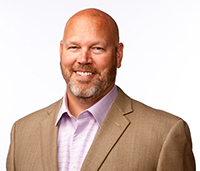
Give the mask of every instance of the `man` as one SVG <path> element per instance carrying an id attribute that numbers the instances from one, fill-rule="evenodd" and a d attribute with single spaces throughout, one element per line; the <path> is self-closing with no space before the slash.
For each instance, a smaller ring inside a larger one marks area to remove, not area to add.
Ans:
<path id="1" fill-rule="evenodd" d="M 195 171 L 195 166 L 191 138 L 188 126 L 182 119 L 162 111 L 151 108 L 128 97 L 119 87 L 115 86 L 116 69 L 120 68 L 123 54 L 123 44 L 119 42 L 119 36 L 117 24 L 108 14 L 96 9 L 86 9 L 77 13 L 68 20 L 65 29 L 63 39 L 60 43 L 61 70 L 67 85 L 66 93 L 62 99 L 46 108 L 29 115 L 21 119 L 14 124 L 11 135 L 11 143 L 7 160 L 7 170 L 10 171 L 58 171 L 72 170 L 93 171 L 97 170 L 108 171 L 127 171 L 131 170 L 144 171 Z"/>

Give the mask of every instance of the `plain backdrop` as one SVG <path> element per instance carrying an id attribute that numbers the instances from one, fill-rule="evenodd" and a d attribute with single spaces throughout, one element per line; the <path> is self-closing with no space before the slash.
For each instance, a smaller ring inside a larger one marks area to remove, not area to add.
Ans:
<path id="1" fill-rule="evenodd" d="M 1 111 L 0 124 L 0 170 L 4 171 L 8 149 L 10 142 L 10 133 L 13 123 L 17 120 L 32 112 L 47 106 L 52 103 L 58 100 L 63 96 L 65 89 L 65 83 L 61 75 L 59 61 L 59 43 L 62 37 L 65 24 L 69 17 L 81 9 L 94 7 L 102 10 L 108 13 L 115 19 L 119 26 L 120 32 L 120 39 L 124 44 L 124 54 L 122 66 L 118 71 L 116 84 L 122 88 L 129 96 L 154 108 L 161 109 L 176 115 L 184 119 L 188 124 L 190 128 L 193 142 L 193 149 L 197 164 L 197 168 L 200 168 L 200 139 L 199 135 L 200 129 L 199 115 L 200 89 L 200 0 L 166 0 L 162 1 L 158 0 L 103 0 L 99 1 L 91 0 L 17 0 L 0 0 L 0 107 Z"/>

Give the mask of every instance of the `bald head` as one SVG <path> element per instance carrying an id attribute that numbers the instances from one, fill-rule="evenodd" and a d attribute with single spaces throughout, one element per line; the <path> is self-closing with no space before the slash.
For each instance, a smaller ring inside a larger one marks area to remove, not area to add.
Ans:
<path id="1" fill-rule="evenodd" d="M 66 81 L 68 88 L 68 96 L 75 97 L 84 100 L 92 102 L 90 105 L 95 103 L 107 93 L 111 90 L 115 83 L 116 72 L 117 68 L 120 68 L 123 54 L 123 44 L 119 42 L 119 36 L 117 24 L 115 22 L 109 15 L 97 9 L 87 9 L 79 12 L 72 16 L 68 21 L 66 25 L 63 39 L 60 43 L 60 49 L 61 65 L 62 73 Z"/>
<path id="2" fill-rule="evenodd" d="M 85 29 L 86 24 L 84 23 L 87 22 L 88 29 L 95 26 L 97 27 L 95 28 L 100 30 L 98 31 L 102 31 L 107 36 L 110 41 L 116 45 L 119 43 L 119 34 L 118 27 L 115 21 L 111 16 L 104 12 L 100 10 L 91 8 L 90 9 L 86 9 L 78 12 L 71 17 L 66 24 L 64 33 L 63 40 L 65 40 L 66 36 L 70 31 L 70 30 L 78 27 L 84 29 Z"/>

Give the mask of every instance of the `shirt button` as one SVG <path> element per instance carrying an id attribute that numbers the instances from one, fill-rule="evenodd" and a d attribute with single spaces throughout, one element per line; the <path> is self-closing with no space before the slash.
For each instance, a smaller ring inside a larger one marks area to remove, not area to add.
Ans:
<path id="1" fill-rule="evenodd" d="M 83 137 L 82 136 L 81 134 L 78 134 L 78 137 L 79 139 Z"/>
<path id="2" fill-rule="evenodd" d="M 76 168 L 76 163 L 74 163 L 73 166 L 73 168 Z"/>

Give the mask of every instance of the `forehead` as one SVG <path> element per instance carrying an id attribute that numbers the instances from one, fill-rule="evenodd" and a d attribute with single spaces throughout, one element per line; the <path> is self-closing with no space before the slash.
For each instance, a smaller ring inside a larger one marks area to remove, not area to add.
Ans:
<path id="1" fill-rule="evenodd" d="M 102 39 L 108 43 L 113 41 L 113 36 L 112 29 L 109 22 L 106 18 L 104 18 L 96 16 L 76 16 L 72 18 L 71 18 L 66 25 L 64 36 L 64 39 L 67 40 L 72 38 L 81 39 L 96 39 L 94 38 Z"/>

